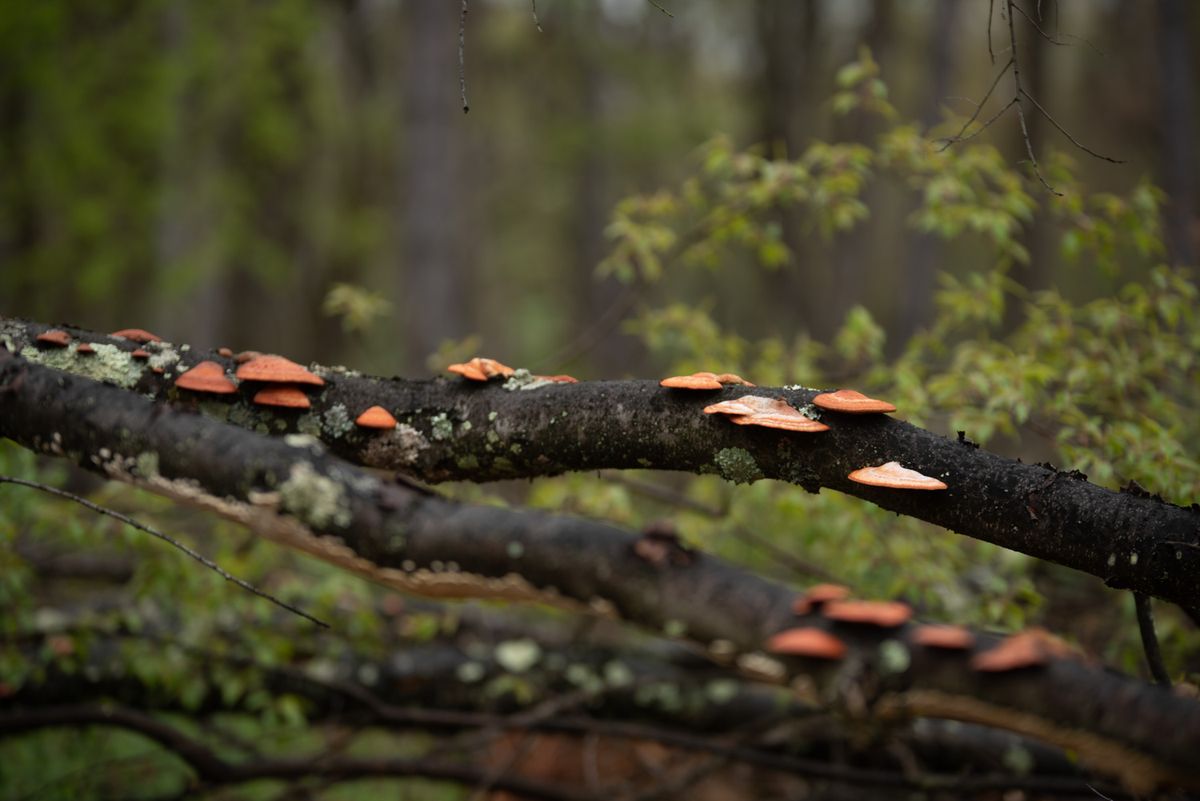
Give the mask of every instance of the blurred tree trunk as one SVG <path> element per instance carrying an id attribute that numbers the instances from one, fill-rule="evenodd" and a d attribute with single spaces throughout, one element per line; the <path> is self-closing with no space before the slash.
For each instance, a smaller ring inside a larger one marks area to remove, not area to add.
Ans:
<path id="1" fill-rule="evenodd" d="M 578 165 L 574 210 L 574 239 L 576 266 L 571 275 L 575 325 L 567 332 L 566 341 L 576 343 L 575 352 L 565 354 L 568 359 L 585 350 L 589 368 L 601 375 L 618 377 L 628 374 L 636 356 L 637 341 L 620 330 L 617 321 L 627 316 L 617 313 L 616 308 L 626 304 L 628 289 L 612 276 L 597 280 L 595 269 L 606 254 L 608 245 L 604 230 L 616 198 L 609 175 L 614 169 L 605 140 L 609 100 L 614 90 L 611 67 L 605 62 L 604 42 L 608 33 L 605 17 L 598 5 L 587 3 L 581 16 L 580 30 L 592 32 L 582 36 L 588 44 L 577 49 L 579 92 L 583 130 L 587 140 Z M 549 370 L 574 369 L 568 364 L 547 366 Z M 595 326 L 609 327 L 609 318 L 613 329 L 600 333 Z"/>
<path id="2" fill-rule="evenodd" d="M 438 0 L 414 0 L 405 4 L 407 31 L 405 46 L 409 58 L 403 75 L 405 99 L 401 138 L 400 223 L 405 235 L 394 306 L 402 312 L 404 347 L 410 367 L 423 367 L 424 360 L 445 338 L 465 336 L 470 298 L 468 272 L 463 262 L 464 208 L 460 166 L 464 158 L 463 115 L 459 99 L 457 70 L 459 5 Z"/>
<path id="3" fill-rule="evenodd" d="M 1053 283 L 1054 252 L 1051 223 L 1045 215 L 1036 215 L 1025 226 L 1022 241 L 1029 254 L 1029 262 L 1012 264 L 1011 277 L 1023 290 L 1031 292 L 1044 289 Z M 1033 26 L 1019 16 L 1015 20 L 1016 56 L 1019 60 L 1022 87 L 1062 122 L 1062 111 L 1048 105 L 1050 83 L 1046 66 L 1047 49 L 1055 46 L 1042 37 Z M 1048 155 L 1046 131 L 1047 123 L 1030 102 L 1022 101 L 1029 143 L 1044 174 Z M 1020 324 L 1024 311 L 1023 304 L 1010 301 L 1005 306 L 1004 328 L 1010 331 Z M 1014 118 L 1005 117 L 1011 121 L 1018 161 L 1027 163 L 1028 157 L 1021 127 Z M 1007 21 L 999 17 L 1001 6 L 998 2 L 993 28 L 1007 33 Z M 1045 7 L 1042 18 L 1033 17 L 1046 30 Z M 1032 192 L 1049 191 L 1037 183 Z M 1006 77 L 1007 87 L 1012 85 Z"/>
<path id="4" fill-rule="evenodd" d="M 932 299 L 935 288 L 935 279 L 943 252 L 939 239 L 928 233 L 911 230 L 908 236 L 907 265 L 896 329 L 896 336 L 889 337 L 893 350 L 899 349 L 921 327 L 930 319 L 933 307 Z M 933 11 L 932 27 L 927 49 L 928 76 L 923 83 L 927 90 L 921 114 L 922 127 L 927 131 L 940 122 L 940 108 L 950 90 L 950 76 L 954 69 L 954 44 L 953 37 L 958 5 L 955 0 L 938 0 Z"/>
<path id="5" fill-rule="evenodd" d="M 815 44 L 820 22 L 818 4 L 809 0 L 758 0 L 756 18 L 759 46 L 764 58 L 762 81 L 762 138 L 771 154 L 797 158 L 803 151 L 805 141 L 815 135 L 819 127 L 802 112 L 813 108 L 813 86 L 819 62 Z M 779 276 L 771 276 L 771 292 L 764 301 L 775 308 L 774 319 L 792 322 L 790 328 L 778 332 L 785 337 L 802 331 L 818 336 L 829 333 L 830 327 L 827 313 L 830 279 L 818 249 L 809 247 L 802 233 L 799 211 L 784 211 L 780 216 L 782 238 L 792 255 L 792 260 Z"/>
<path id="6" fill-rule="evenodd" d="M 1161 84 L 1162 181 L 1169 198 L 1165 213 L 1166 242 L 1171 260 L 1176 263 L 1194 264 L 1196 256 L 1195 236 L 1197 188 L 1197 167 L 1195 153 L 1197 142 L 1194 101 L 1196 88 L 1193 76 L 1194 65 L 1189 38 L 1192 30 L 1188 10 L 1193 7 L 1179 0 L 1158 0 L 1157 35 Z"/>

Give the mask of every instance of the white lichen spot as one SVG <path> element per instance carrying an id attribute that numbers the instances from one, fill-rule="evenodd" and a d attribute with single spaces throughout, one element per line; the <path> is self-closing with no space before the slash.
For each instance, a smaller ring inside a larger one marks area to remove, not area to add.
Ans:
<path id="1" fill-rule="evenodd" d="M 670 638 L 681 638 L 685 636 L 687 631 L 687 626 L 685 622 L 675 619 L 669 619 L 663 623 L 663 631 L 664 635 Z"/>
<path id="2" fill-rule="evenodd" d="M 624 688 L 632 685 L 635 678 L 634 674 L 630 667 L 620 660 L 613 659 L 606 662 L 603 668 L 605 683 L 612 688 Z"/>
<path id="3" fill-rule="evenodd" d="M 138 475 L 144 478 L 155 476 L 159 474 L 159 457 L 157 453 L 148 451 L 137 454 L 135 468 Z"/>
<path id="4" fill-rule="evenodd" d="M 736 661 L 737 667 L 752 677 L 773 681 L 781 681 L 786 674 L 785 666 L 780 662 L 760 652 L 749 652 L 738 656 Z"/>
<path id="5" fill-rule="evenodd" d="M 324 447 L 319 439 L 309 434 L 297 433 L 284 435 L 284 442 L 288 445 L 297 448 L 308 450 L 316 454 L 323 453 Z"/>
<path id="6" fill-rule="evenodd" d="M 488 422 L 494 422 L 498 416 L 498 412 L 492 410 L 487 416 Z"/>
<path id="7" fill-rule="evenodd" d="M 500 642 L 496 647 L 495 654 L 497 663 L 510 673 L 522 673 L 533 667 L 541 658 L 541 649 L 537 642 L 528 638 Z"/>
<path id="8" fill-rule="evenodd" d="M 278 487 L 284 509 L 314 528 L 323 529 L 332 526 L 347 526 L 351 521 L 351 513 L 339 484 L 331 479 L 319 474 L 306 462 L 298 462 L 293 465 L 286 480 Z"/>
<path id="9" fill-rule="evenodd" d="M 456 676 L 460 682 L 467 684 L 475 683 L 483 679 L 486 674 L 486 670 L 484 666 L 477 662 L 469 661 L 460 664 L 456 669 Z"/>
<path id="10" fill-rule="evenodd" d="M 1035 767 L 1035 759 L 1028 749 L 1017 744 L 1010 744 L 1003 754 L 1002 760 L 1005 767 L 1015 774 L 1021 776 L 1029 775 Z"/>
<path id="11" fill-rule="evenodd" d="M 473 426 L 469 420 L 464 420 L 459 427 L 459 431 L 460 435 L 465 434 L 471 430 Z"/>
<path id="12" fill-rule="evenodd" d="M 718 704 L 723 704 L 733 700 L 738 695 L 739 689 L 739 683 L 732 679 L 716 679 L 707 682 L 704 688 L 704 695 L 712 702 Z"/>
<path id="13" fill-rule="evenodd" d="M 362 684 L 370 686 L 375 685 L 379 679 L 379 670 L 377 666 L 369 663 L 364 663 L 357 669 L 356 674 L 358 681 Z"/>
<path id="14" fill-rule="evenodd" d="M 318 439 L 322 436 L 321 418 L 318 414 L 311 412 L 306 412 L 297 419 L 296 426 L 297 430 L 302 433 Z M 282 417 L 278 421 L 284 422 Z"/>
<path id="15" fill-rule="evenodd" d="M 1130 554 L 1129 561 L 1130 565 L 1133 566 L 1137 565 L 1139 557 L 1135 551 Z"/>
<path id="16" fill-rule="evenodd" d="M 540 376 L 533 375 L 528 369 L 523 368 L 519 368 L 514 371 L 512 376 L 507 379 L 502 388 L 507 391 L 520 391 L 537 389 L 541 387 L 553 385 L 555 382 Z"/>
<path id="17" fill-rule="evenodd" d="M 336 403 L 323 414 L 323 418 L 327 433 L 335 437 L 344 435 L 353 430 L 355 426 L 344 404 Z"/>
<path id="18" fill-rule="evenodd" d="M 1107 561 L 1107 565 L 1110 567 L 1115 566 L 1116 560 L 1116 555 L 1117 554 L 1113 553 L 1108 556 Z"/>
<path id="19" fill-rule="evenodd" d="M 709 643 L 707 649 L 709 654 L 717 658 L 727 658 L 732 656 L 736 651 L 736 647 L 731 641 L 723 639 L 716 639 Z"/>
<path id="20" fill-rule="evenodd" d="M 911 663 L 911 654 L 909 650 L 902 642 L 892 639 L 887 639 L 879 647 L 880 664 L 884 673 L 895 674 L 902 673 L 908 669 Z"/>
<path id="21" fill-rule="evenodd" d="M 434 440 L 439 441 L 449 439 L 453 433 L 453 425 L 450 421 L 445 413 L 440 413 L 431 418 L 431 435 Z"/>

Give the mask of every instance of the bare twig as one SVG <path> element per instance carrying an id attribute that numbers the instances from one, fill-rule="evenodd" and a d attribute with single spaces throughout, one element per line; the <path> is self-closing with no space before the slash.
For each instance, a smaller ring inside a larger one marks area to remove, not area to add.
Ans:
<path id="1" fill-rule="evenodd" d="M 1148 595 L 1141 593 L 1133 593 L 1138 623 L 1143 646 L 1151 674 L 1157 683 L 1169 687 L 1171 686 L 1169 674 L 1165 666 L 1155 629 L 1151 599 Z"/>
<path id="2" fill-rule="evenodd" d="M 674 15 L 655 0 L 648 0 L 651 6 L 657 9 L 664 14 L 669 17 L 674 18 Z"/>
<path id="3" fill-rule="evenodd" d="M 134 528 L 149 534 L 169 544 L 210 569 L 222 577 L 247 591 L 310 621 L 323 628 L 330 628 L 329 624 L 230 574 L 218 565 L 172 537 L 115 510 L 94 503 L 72 493 L 38 482 L 0 475 L 0 484 L 7 483 L 27 487 L 70 500 L 96 513 L 114 518 Z"/>
<path id="4" fill-rule="evenodd" d="M 544 32 L 540 24 L 537 9 L 536 0 L 531 0 L 531 11 L 534 24 L 539 33 Z"/>
<path id="5" fill-rule="evenodd" d="M 465 72 L 465 36 L 466 22 L 468 11 L 468 0 L 462 0 L 459 30 L 458 57 L 459 61 L 459 70 L 460 90 L 462 102 L 462 106 L 464 114 L 469 112 L 469 105 L 467 99 Z"/>
<path id="6" fill-rule="evenodd" d="M 1026 12 L 1018 5 L 1014 3 L 1011 7 L 1022 15 L 1044 40 L 1051 44 L 1058 46 L 1066 46 L 1068 43 L 1059 39 L 1056 35 L 1052 36 L 1043 30 L 1035 19 Z M 1040 18 L 1040 9 L 1039 11 L 1039 20 Z"/>
<path id="7" fill-rule="evenodd" d="M 1034 151 L 1020 98 L 1025 94 L 1021 85 L 1019 63 L 1013 15 L 1013 0 L 1006 0 L 1006 5 L 1008 9 L 1008 24 L 1010 36 L 1011 56 L 1015 89 L 1017 114 L 1024 144 L 1035 174 L 1044 187 L 1052 193 L 1058 196 L 1063 195 L 1049 184 L 1042 172 Z"/>
<path id="8" fill-rule="evenodd" d="M 992 30 L 992 23 L 994 15 L 994 4 L 995 0 L 989 0 L 989 7 L 987 25 L 987 38 L 988 48 L 991 64 L 994 65 L 996 61 L 995 54 L 993 47 Z"/>
<path id="9" fill-rule="evenodd" d="M 1124 161 L 1101 154 L 1082 144 L 1049 114 L 1031 94 L 1022 89 L 1020 94 L 1030 101 L 1034 106 L 1044 117 L 1048 121 L 1074 145 L 1081 150 L 1098 159 L 1117 164 L 1121 164 L 1125 163 Z"/>
<path id="10" fill-rule="evenodd" d="M 944 140 L 943 151 L 952 144 L 971 138 L 964 135 L 970 124 L 976 121 L 984 106 L 993 94 L 1001 79 L 1015 63 L 1011 57 L 1004 67 L 998 72 L 986 93 L 975 106 L 975 110 L 962 126 L 957 134 Z M 971 135 L 972 137 L 988 127 L 1000 115 L 996 114 L 982 128 Z M 1002 108 L 1000 114 L 1013 104 L 1011 101 Z"/>

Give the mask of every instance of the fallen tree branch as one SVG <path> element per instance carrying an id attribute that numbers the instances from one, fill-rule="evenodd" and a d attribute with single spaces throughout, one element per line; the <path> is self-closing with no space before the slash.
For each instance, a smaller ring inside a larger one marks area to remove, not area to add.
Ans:
<path id="1" fill-rule="evenodd" d="M 659 469 L 718 474 L 737 483 L 770 478 L 797 484 L 812 492 L 830 488 L 956 532 L 1098 576 L 1109 586 L 1172 600 L 1200 619 L 1200 506 L 1182 508 L 1155 498 L 1100 488 L 1078 472 L 1021 463 L 882 415 L 823 414 L 832 430 L 818 434 L 800 434 L 739 426 L 703 413 L 704 406 L 750 393 L 784 399 L 797 408 L 808 406 L 818 389 L 729 387 L 712 393 L 668 390 L 651 381 L 612 381 L 541 385 L 529 390 L 499 380 L 482 384 L 456 378 L 416 381 L 364 377 L 342 368 L 313 367 L 328 384 L 311 397 L 312 409 L 302 413 L 254 405 L 248 390 L 213 401 L 173 387 L 176 376 L 206 358 L 234 369 L 233 359 L 158 342 L 142 346 L 152 352 L 148 362 L 128 357 L 138 344 L 66 327 L 78 341 L 95 343 L 96 356 L 77 355 L 75 349 L 41 348 L 33 342 L 48 326 L 0 317 L 0 341 L 35 362 L 124 386 L 243 427 L 283 433 L 307 433 L 320 439 L 332 452 L 355 463 L 400 471 L 426 481 L 487 481 L 609 469 Z M 893 460 L 946 481 L 950 489 L 941 493 L 908 493 L 864 486 L 846 478 L 854 469 Z M 384 435 L 355 427 L 353 418 L 374 404 L 395 414 L 401 426 Z"/>

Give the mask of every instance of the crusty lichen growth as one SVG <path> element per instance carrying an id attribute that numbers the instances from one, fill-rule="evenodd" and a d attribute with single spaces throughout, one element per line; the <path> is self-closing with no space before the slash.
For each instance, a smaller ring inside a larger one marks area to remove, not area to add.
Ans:
<path id="1" fill-rule="evenodd" d="M 431 418 L 431 436 L 436 441 L 448 440 L 453 434 L 453 423 L 450 421 L 445 413 L 440 413 Z"/>
<path id="2" fill-rule="evenodd" d="M 77 343 L 67 348 L 41 349 L 29 344 L 18 354 L 30 362 L 95 380 L 109 382 L 126 389 L 132 388 L 143 375 L 146 368 L 144 364 L 133 359 L 128 352 L 108 343 L 95 343 L 93 355 L 81 355 L 77 353 Z"/>
<path id="3" fill-rule="evenodd" d="M 327 433 L 334 437 L 344 436 L 354 429 L 354 423 L 343 404 L 337 403 L 330 407 L 322 416 Z"/>
<path id="4" fill-rule="evenodd" d="M 333 525 L 344 527 L 349 525 L 352 515 L 341 486 L 335 481 L 319 474 L 307 462 L 298 462 L 293 465 L 286 480 L 278 488 L 284 510 L 316 529 L 326 529 Z"/>
<path id="5" fill-rule="evenodd" d="M 370 467 L 393 468 L 398 465 L 410 465 L 416 463 L 421 451 L 429 447 L 429 443 L 420 431 L 408 425 L 401 423 L 394 430 L 371 436 L 362 453 L 362 463 Z"/>
<path id="6" fill-rule="evenodd" d="M 723 448 L 715 455 L 714 461 L 723 478 L 738 484 L 749 483 L 765 478 L 752 455 L 746 450 L 739 448 Z"/>
<path id="7" fill-rule="evenodd" d="M 503 385 L 503 389 L 509 391 L 516 391 L 533 390 L 546 386 L 550 386 L 556 383 L 543 377 L 531 374 L 530 371 L 524 368 L 518 368 L 514 373 Z"/>

